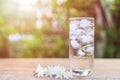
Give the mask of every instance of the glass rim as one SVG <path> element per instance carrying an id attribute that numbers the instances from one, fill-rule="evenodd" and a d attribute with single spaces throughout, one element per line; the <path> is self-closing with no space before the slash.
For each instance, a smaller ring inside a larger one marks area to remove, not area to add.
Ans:
<path id="1" fill-rule="evenodd" d="M 94 17 L 70 17 L 69 20 L 76 20 L 85 19 L 89 19 L 94 20 Z"/>

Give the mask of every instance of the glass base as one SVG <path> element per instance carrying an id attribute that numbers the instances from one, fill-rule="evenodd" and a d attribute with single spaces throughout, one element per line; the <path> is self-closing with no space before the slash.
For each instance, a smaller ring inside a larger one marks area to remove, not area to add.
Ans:
<path id="1" fill-rule="evenodd" d="M 70 70 L 74 73 L 74 76 L 88 76 L 92 74 L 93 70 L 91 69 L 87 69 L 83 70 L 79 69 L 74 69 Z"/>

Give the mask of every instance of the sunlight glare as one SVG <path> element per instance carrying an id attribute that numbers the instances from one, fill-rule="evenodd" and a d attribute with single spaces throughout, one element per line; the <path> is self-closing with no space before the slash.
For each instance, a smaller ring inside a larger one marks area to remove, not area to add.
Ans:
<path id="1" fill-rule="evenodd" d="M 42 20 L 38 20 L 37 19 L 36 24 L 37 29 L 41 29 L 41 28 L 43 24 Z"/>
<path id="2" fill-rule="evenodd" d="M 63 3 L 67 1 L 68 0 L 57 0 L 57 4 L 61 5 Z"/>
<path id="3" fill-rule="evenodd" d="M 30 12 L 33 8 L 35 4 L 36 6 L 36 4 L 38 0 L 18 0 L 18 3 L 21 11 L 25 11 Z"/>
<path id="4" fill-rule="evenodd" d="M 48 4 L 49 0 L 41 0 L 41 3 L 44 4 Z"/>

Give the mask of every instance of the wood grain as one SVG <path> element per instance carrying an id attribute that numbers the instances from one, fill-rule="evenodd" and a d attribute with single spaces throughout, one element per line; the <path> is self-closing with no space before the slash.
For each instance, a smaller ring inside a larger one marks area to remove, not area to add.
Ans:
<path id="1" fill-rule="evenodd" d="M 0 80 L 58 80 L 60 79 L 46 78 L 38 79 L 33 76 L 33 72 L 36 68 L 36 66 L 40 63 L 42 66 L 53 65 L 59 64 L 65 66 L 67 68 L 69 68 L 69 59 L 60 58 L 56 59 L 58 58 L 45 58 L 29 59 L 17 59 L 13 58 L 15 59 L 0 59 Z M 94 60 L 95 62 L 94 67 L 94 71 L 92 75 L 88 77 L 80 77 L 72 79 L 69 80 L 120 80 L 120 59 L 96 59 Z"/>

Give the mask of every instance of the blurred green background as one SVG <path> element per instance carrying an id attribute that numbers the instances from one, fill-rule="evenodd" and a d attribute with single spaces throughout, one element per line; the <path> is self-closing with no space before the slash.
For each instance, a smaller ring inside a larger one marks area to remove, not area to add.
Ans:
<path id="1" fill-rule="evenodd" d="M 72 17 L 80 17 L 85 16 L 94 17 L 95 19 L 95 57 L 100 58 L 120 58 L 120 0 L 0 0 L 0 57 L 3 58 L 21 58 L 21 57 L 25 58 L 29 58 L 50 57 L 54 57 L 58 58 L 62 57 L 66 58 L 69 54 L 69 43 L 68 45 L 69 39 L 69 18 Z"/>

